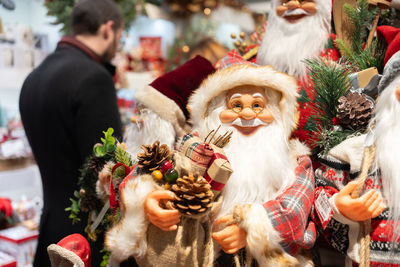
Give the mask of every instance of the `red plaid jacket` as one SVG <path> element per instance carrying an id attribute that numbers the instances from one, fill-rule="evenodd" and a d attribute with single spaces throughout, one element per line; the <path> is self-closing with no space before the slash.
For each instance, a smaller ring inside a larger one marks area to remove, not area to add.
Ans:
<path id="1" fill-rule="evenodd" d="M 316 237 L 316 231 L 315 224 L 308 219 L 313 206 L 314 196 L 314 187 L 315 183 L 311 160 L 308 156 L 302 156 L 297 159 L 298 165 L 295 170 L 296 178 L 295 182 L 274 200 L 269 201 L 264 204 L 264 206 L 275 230 L 279 232 L 282 239 L 281 244 L 286 251 L 294 255 L 300 247 L 307 249 L 311 248 L 314 244 Z"/>

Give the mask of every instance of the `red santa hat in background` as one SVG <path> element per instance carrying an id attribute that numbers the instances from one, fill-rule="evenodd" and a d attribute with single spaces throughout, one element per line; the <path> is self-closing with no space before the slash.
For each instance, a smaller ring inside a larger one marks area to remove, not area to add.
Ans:
<path id="1" fill-rule="evenodd" d="M 200 56 L 195 57 L 173 71 L 167 73 L 153 81 L 151 84 L 137 91 L 136 96 L 137 102 L 154 111 L 158 116 L 172 124 L 178 136 L 185 134 L 188 131 L 186 122 L 188 118 L 189 114 L 186 108 L 187 102 L 189 97 L 192 93 L 201 83 L 206 77 L 216 70 L 208 60 Z"/>
<path id="2" fill-rule="evenodd" d="M 61 240 L 56 244 L 49 245 L 47 249 L 51 263 L 52 267 L 91 267 L 91 254 L 90 247 L 88 242 L 82 235 L 78 234 L 73 234 L 66 237 Z"/>

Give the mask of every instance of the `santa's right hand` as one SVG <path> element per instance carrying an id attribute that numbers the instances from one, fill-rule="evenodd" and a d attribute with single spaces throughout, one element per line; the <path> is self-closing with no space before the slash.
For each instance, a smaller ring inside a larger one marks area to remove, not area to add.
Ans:
<path id="1" fill-rule="evenodd" d="M 334 203 L 340 213 L 349 219 L 355 221 L 364 221 L 373 218 L 377 217 L 386 207 L 383 203 L 382 197 L 380 193 L 374 190 L 370 190 L 362 196 L 357 198 L 352 198 L 351 193 L 356 189 L 357 185 L 357 181 L 353 181 L 349 183 L 335 196 Z"/>
<path id="2" fill-rule="evenodd" d="M 177 225 L 180 221 L 180 214 L 178 210 L 174 209 L 165 209 L 161 207 L 161 202 L 168 200 L 175 200 L 175 194 L 168 190 L 156 190 L 147 195 L 144 204 L 144 210 L 147 217 L 150 222 L 159 228 L 164 231 L 173 231 L 177 229 Z"/>

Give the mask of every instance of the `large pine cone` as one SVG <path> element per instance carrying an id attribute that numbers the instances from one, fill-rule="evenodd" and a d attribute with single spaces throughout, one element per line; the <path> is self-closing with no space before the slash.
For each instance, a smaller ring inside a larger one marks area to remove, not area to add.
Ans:
<path id="1" fill-rule="evenodd" d="M 101 157 L 97 157 L 94 155 L 92 155 L 89 159 L 88 164 L 88 168 L 96 173 L 99 173 L 103 168 L 106 163 L 106 161 L 105 159 Z"/>
<path id="2" fill-rule="evenodd" d="M 351 92 L 346 95 L 339 98 L 339 104 L 337 108 L 337 116 L 340 120 L 341 125 L 347 128 L 355 130 L 362 130 L 366 128 L 372 116 L 374 109 L 374 104 L 372 100 L 368 99 L 365 94 L 361 94 L 357 92 Z"/>
<path id="3" fill-rule="evenodd" d="M 96 209 L 98 201 L 98 198 L 94 195 L 86 195 L 86 194 L 81 198 L 80 203 L 80 207 L 81 211 L 85 212 L 89 212 Z"/>
<path id="4" fill-rule="evenodd" d="M 177 178 L 176 183 L 172 187 L 172 191 L 176 194 L 176 198 L 174 201 L 174 207 L 179 210 L 182 214 L 190 216 L 203 213 L 209 210 L 212 206 L 213 193 L 210 185 L 205 179 L 197 173 L 196 175 L 190 174 L 181 178 Z"/>
<path id="5" fill-rule="evenodd" d="M 160 168 L 163 162 L 169 159 L 170 155 L 170 151 L 167 145 L 165 144 L 164 144 L 160 146 L 160 141 L 156 141 L 151 145 L 142 145 L 143 153 L 138 154 L 137 158 L 138 160 L 138 166 L 140 169 L 141 173 L 150 173 Z"/>

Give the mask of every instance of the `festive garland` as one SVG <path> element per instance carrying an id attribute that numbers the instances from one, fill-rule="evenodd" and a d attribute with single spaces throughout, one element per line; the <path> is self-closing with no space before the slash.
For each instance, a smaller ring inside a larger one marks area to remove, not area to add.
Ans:
<path id="1" fill-rule="evenodd" d="M 81 221 L 83 216 L 87 217 L 88 223 L 85 230 L 90 241 L 96 242 L 98 235 L 103 235 L 110 227 L 119 222 L 120 218 L 120 210 L 118 205 L 116 204 L 119 199 L 119 186 L 124 178 L 129 174 L 133 165 L 133 160 L 126 151 L 123 144 L 117 142 L 113 135 L 114 130 L 109 128 L 101 139 L 102 143 L 94 146 L 92 155 L 86 160 L 80 172 L 81 174 L 78 180 L 80 190 L 74 192 L 74 197 L 70 198 L 71 206 L 64 209 L 70 213 L 69 217 L 73 224 Z M 101 266 L 107 266 L 109 256 L 109 252 L 104 248 L 102 251 L 103 255 L 103 261 Z M 110 174 L 110 180 L 99 181 L 99 173 L 101 177 L 101 172 L 105 172 L 105 175 Z M 104 188 L 109 186 L 109 195 L 100 194 L 103 190 L 99 190 L 99 188 Z"/>

